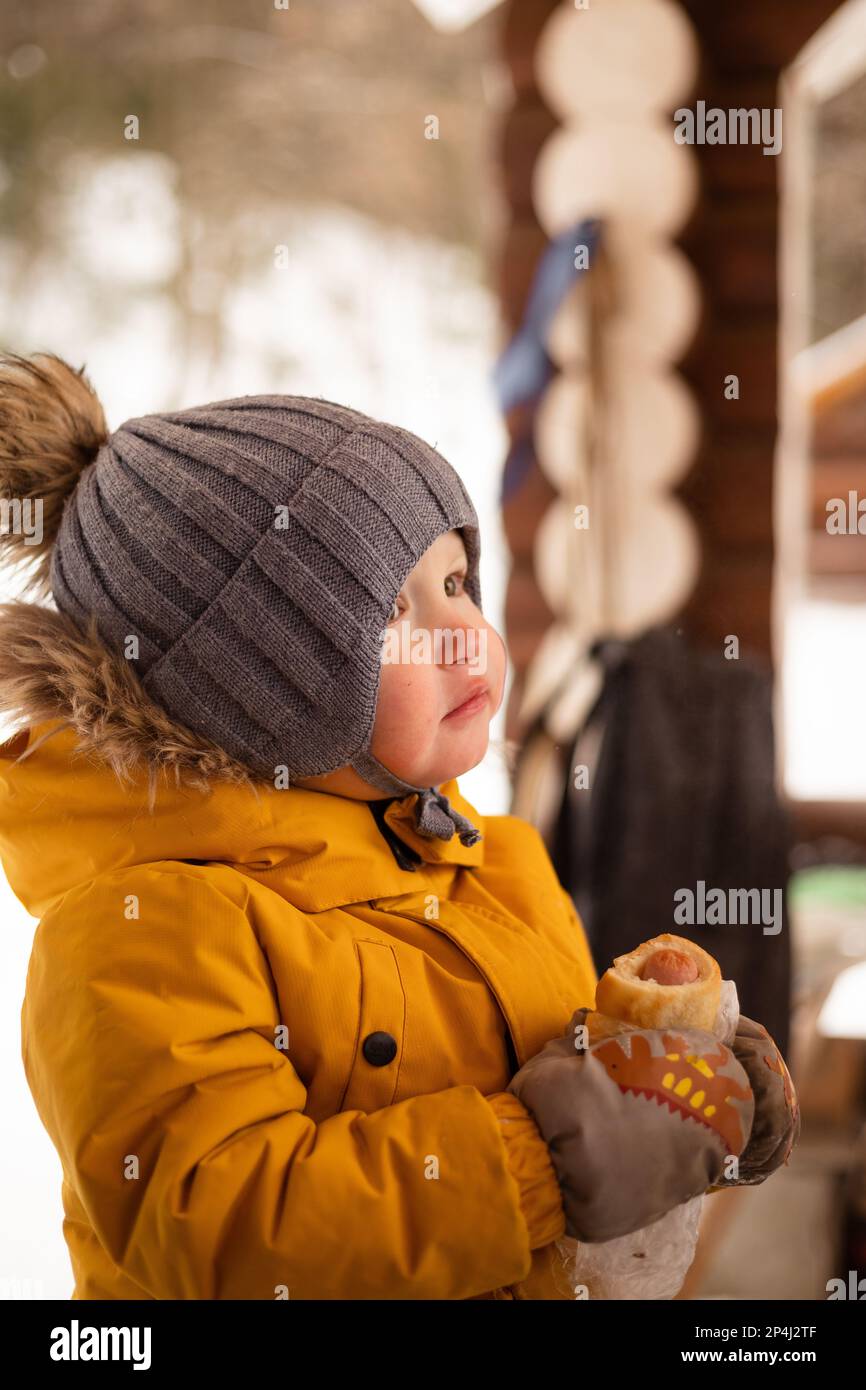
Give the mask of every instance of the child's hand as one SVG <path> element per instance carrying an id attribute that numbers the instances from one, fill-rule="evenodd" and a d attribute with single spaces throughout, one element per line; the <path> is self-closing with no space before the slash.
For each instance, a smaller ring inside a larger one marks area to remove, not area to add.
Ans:
<path id="1" fill-rule="evenodd" d="M 566 1219 L 566 1235 L 585 1241 L 606 1241 L 648 1225 L 678 1205 L 706 1192 L 724 1173 L 726 1158 L 743 1154 L 751 1133 L 755 1105 L 747 1072 L 732 1051 L 711 1034 L 699 1029 L 636 1029 L 595 1042 L 582 1051 L 575 1051 L 575 1030 L 585 1019 L 587 1010 L 577 1010 L 564 1037 L 552 1040 L 513 1077 L 508 1087 L 530 1111 L 548 1148 L 561 1190 Z"/>
<path id="2" fill-rule="evenodd" d="M 766 1029 L 758 1023 L 741 1014 L 731 1048 L 748 1076 L 755 1101 L 755 1115 L 748 1144 L 739 1160 L 739 1176 L 721 1187 L 760 1184 L 787 1160 L 801 1132 L 800 1111 L 796 1092 L 784 1059 Z"/>

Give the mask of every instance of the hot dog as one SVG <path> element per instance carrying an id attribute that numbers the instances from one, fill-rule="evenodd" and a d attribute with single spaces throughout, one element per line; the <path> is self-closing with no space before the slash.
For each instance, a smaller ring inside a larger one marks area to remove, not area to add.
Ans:
<path id="1" fill-rule="evenodd" d="M 641 978 L 665 985 L 679 985 L 689 983 L 698 978 L 698 969 L 693 959 L 682 952 L 669 948 L 655 950 L 644 964 L 641 973 Z"/>
<path id="2" fill-rule="evenodd" d="M 657 1029 L 674 1025 L 712 1030 L 720 1007 L 722 982 L 720 969 L 715 959 L 694 942 L 671 934 L 663 934 L 642 944 L 632 952 L 616 958 L 613 965 L 600 978 L 596 991 L 595 1012 L 586 1019 L 590 1040 L 615 1033 L 625 1024 L 633 1027 Z"/>

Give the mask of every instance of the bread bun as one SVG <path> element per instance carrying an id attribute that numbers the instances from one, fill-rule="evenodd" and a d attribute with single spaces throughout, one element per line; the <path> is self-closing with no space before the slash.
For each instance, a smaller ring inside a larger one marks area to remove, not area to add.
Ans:
<path id="1" fill-rule="evenodd" d="M 590 1038 L 594 1040 L 621 1031 L 623 1023 L 637 1028 L 692 1027 L 712 1031 L 720 1008 L 722 981 L 721 971 L 714 958 L 692 941 L 672 934 L 663 934 L 641 944 L 631 953 L 615 958 L 614 965 L 604 972 L 597 985 L 595 1006 L 596 1012 L 587 1017 Z"/>

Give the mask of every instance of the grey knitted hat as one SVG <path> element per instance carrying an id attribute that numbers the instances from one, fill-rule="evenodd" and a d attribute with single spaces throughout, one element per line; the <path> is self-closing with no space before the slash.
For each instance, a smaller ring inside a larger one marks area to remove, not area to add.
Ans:
<path id="1" fill-rule="evenodd" d="M 295 396 L 245 396 L 191 409 L 129 419 L 110 435 L 82 474 L 64 510 L 51 562 L 51 587 L 57 606 L 80 626 L 94 614 L 102 641 L 126 655 L 130 636 L 138 637 L 138 659 L 129 662 L 152 699 L 190 729 L 207 736 L 254 773 L 271 780 L 282 767 L 289 781 L 350 766 L 379 790 L 402 796 L 419 792 L 416 820 L 419 832 L 472 845 L 481 834 L 435 787 L 415 787 L 392 774 L 370 751 L 381 669 L 382 637 L 394 600 L 411 570 L 440 533 L 461 529 L 468 557 L 467 591 L 481 607 L 477 513 L 457 473 L 436 450 L 408 431 L 324 399 Z"/>

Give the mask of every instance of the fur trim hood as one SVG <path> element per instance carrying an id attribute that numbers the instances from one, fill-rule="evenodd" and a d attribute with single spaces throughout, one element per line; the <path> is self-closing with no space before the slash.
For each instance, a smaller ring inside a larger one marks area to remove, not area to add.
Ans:
<path id="1" fill-rule="evenodd" d="M 13 719 L 18 730 L 50 720 L 63 719 L 46 737 L 71 726 L 78 739 L 77 754 L 111 766 L 120 781 L 127 781 L 145 768 L 149 773 L 151 807 L 160 771 L 174 777 L 176 784 L 207 790 L 215 780 L 248 787 L 267 785 L 213 742 L 178 723 L 150 699 L 128 664 L 108 651 L 100 641 L 94 617 L 83 634 L 65 614 L 41 605 L 18 601 L 0 605 L 0 713 Z M 34 743 L 23 756 L 28 757 L 37 747 Z"/>

